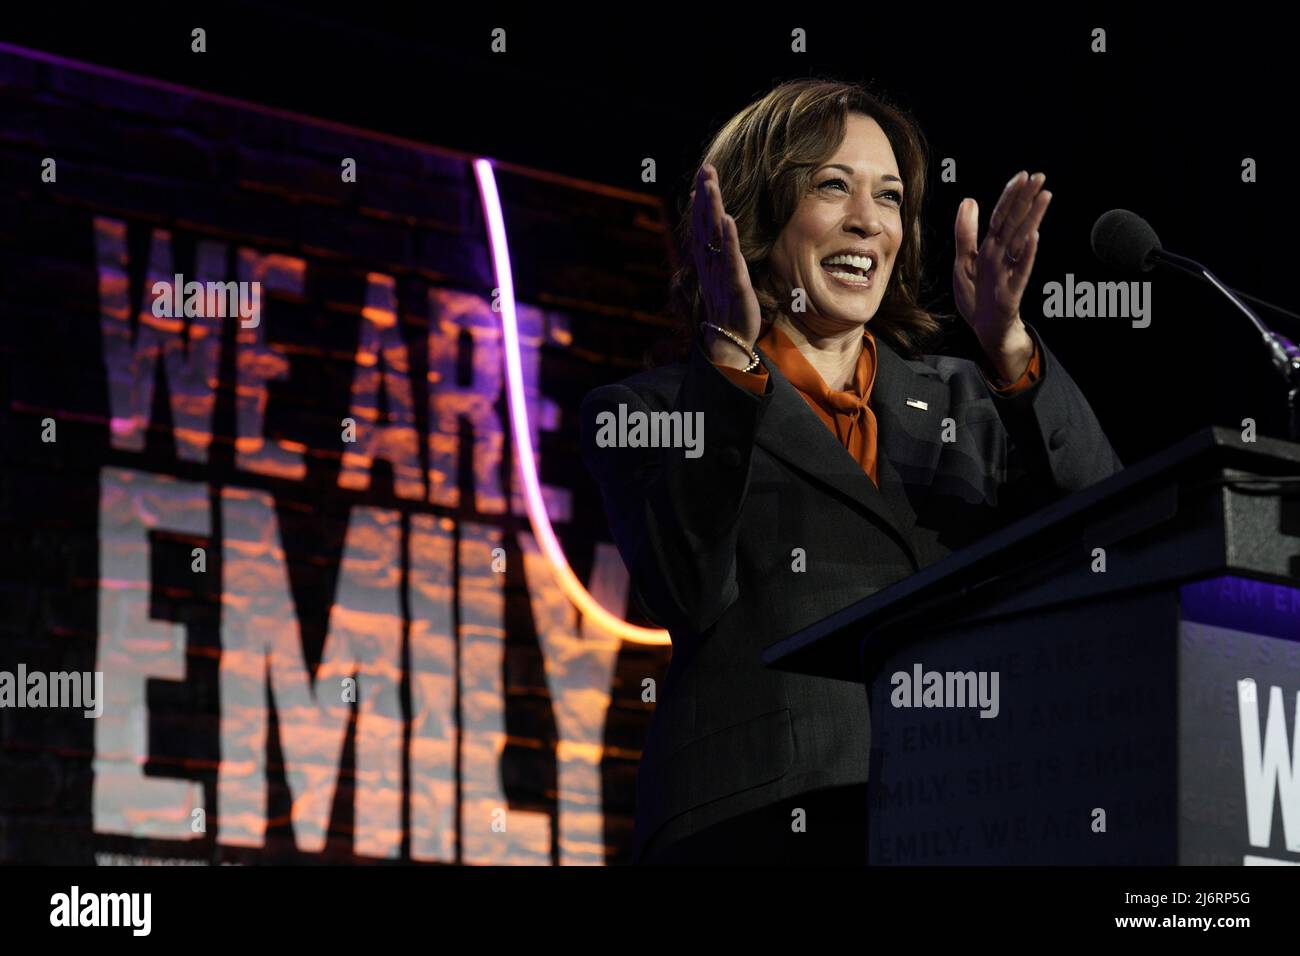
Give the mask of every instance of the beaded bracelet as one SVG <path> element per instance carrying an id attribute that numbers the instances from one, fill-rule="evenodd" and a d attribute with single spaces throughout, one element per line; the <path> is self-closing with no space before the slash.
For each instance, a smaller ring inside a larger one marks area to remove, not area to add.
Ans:
<path id="1" fill-rule="evenodd" d="M 760 365 L 760 357 L 753 349 L 745 345 L 742 339 L 732 331 L 707 321 L 701 321 L 700 326 L 702 331 L 706 327 L 714 330 L 730 340 L 745 351 L 751 356 L 751 363 L 741 371 L 750 372 Z"/>

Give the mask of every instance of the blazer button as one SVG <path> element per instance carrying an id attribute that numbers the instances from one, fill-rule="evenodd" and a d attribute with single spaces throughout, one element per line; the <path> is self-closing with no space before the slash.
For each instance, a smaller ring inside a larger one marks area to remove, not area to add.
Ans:
<path id="1" fill-rule="evenodd" d="M 738 449 L 734 447 L 728 447 L 721 450 L 720 457 L 721 462 L 725 467 L 733 469 L 739 467 L 741 460 L 741 455 Z"/>
<path id="2" fill-rule="evenodd" d="M 1061 447 L 1066 442 L 1066 432 L 1064 428 L 1059 428 L 1050 435 L 1049 442 L 1049 446 L 1051 450 L 1055 450 Z"/>

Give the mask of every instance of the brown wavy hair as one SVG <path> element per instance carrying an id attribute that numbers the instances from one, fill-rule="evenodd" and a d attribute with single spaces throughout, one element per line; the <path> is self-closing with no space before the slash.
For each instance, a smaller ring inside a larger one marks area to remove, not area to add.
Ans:
<path id="1" fill-rule="evenodd" d="M 741 252 L 746 261 L 766 330 L 789 297 L 781 294 L 766 263 L 782 229 L 812 185 L 813 174 L 830 159 L 844 138 L 850 111 L 870 115 L 880 124 L 892 147 L 905 186 L 902 210 L 903 238 L 897 261 L 879 308 L 869 324 L 873 336 L 885 340 L 904 356 L 913 359 L 942 341 L 952 316 L 931 312 L 919 304 L 924 284 L 921 217 L 928 167 L 928 147 L 919 125 L 905 112 L 863 86 L 822 77 L 785 81 L 735 115 L 717 132 L 690 174 L 690 183 L 678 205 L 678 221 L 674 236 L 678 257 L 669 288 L 667 311 L 678 320 L 674 336 L 657 344 L 646 359 L 648 365 L 685 355 L 706 315 L 691 249 L 690 189 L 700 166 L 707 162 L 716 168 L 726 211 L 735 218 Z"/>

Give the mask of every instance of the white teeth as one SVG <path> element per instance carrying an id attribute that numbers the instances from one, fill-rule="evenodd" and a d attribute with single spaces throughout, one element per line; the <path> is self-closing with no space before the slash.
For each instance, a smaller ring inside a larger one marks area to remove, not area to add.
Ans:
<path id="1" fill-rule="evenodd" d="M 832 270 L 828 268 L 827 271 L 831 275 L 848 283 L 864 285 L 869 284 L 871 280 L 869 276 L 862 276 L 852 273 Z"/>
<path id="2" fill-rule="evenodd" d="M 865 273 L 869 273 L 874 264 L 873 258 L 868 256 L 862 256 L 843 254 L 830 257 L 822 261 L 823 266 L 829 266 L 839 264 L 848 265 L 860 269 Z"/>

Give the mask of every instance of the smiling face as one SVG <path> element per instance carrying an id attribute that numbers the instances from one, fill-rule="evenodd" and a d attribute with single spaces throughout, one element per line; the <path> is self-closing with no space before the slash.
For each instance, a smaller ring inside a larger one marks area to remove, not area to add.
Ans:
<path id="1" fill-rule="evenodd" d="M 812 175 L 811 186 L 780 233 L 768 262 L 783 289 L 803 288 L 807 295 L 807 312 L 796 316 L 802 324 L 816 334 L 831 334 L 865 324 L 879 309 L 901 246 L 903 234 L 902 193 L 904 188 L 892 147 L 876 119 L 857 112 L 848 114 L 845 136 L 834 155 Z M 857 259 L 825 264 L 824 260 L 846 251 L 872 258 L 865 280 L 853 281 L 867 263 Z"/>

